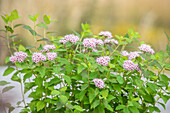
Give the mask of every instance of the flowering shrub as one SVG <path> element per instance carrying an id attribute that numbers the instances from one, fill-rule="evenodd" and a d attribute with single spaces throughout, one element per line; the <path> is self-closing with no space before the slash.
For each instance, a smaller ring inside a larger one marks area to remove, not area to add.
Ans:
<path id="1" fill-rule="evenodd" d="M 135 51 L 128 53 L 128 45 L 139 38 L 141 36 L 136 32 L 130 30 L 123 36 L 117 36 L 119 35 L 112 36 L 111 32 L 105 31 L 95 35 L 92 33 L 88 24 L 82 24 L 82 32 L 68 35 L 56 38 L 50 35 L 48 40 L 45 36 L 38 35 L 36 31 L 29 26 L 24 25 L 24 28 L 29 30 L 36 42 L 39 41 L 46 41 L 51 45 L 47 45 L 36 48 L 36 52 L 34 52 L 29 48 L 21 45 L 16 45 L 14 40 L 13 42 L 15 48 L 12 48 L 12 45 L 9 45 L 9 49 L 15 49 L 20 52 L 13 53 L 15 54 L 5 60 L 9 65 L 3 74 L 6 76 L 14 71 L 15 71 L 11 79 L 20 83 L 24 83 L 24 93 L 31 92 L 28 97 L 32 99 L 30 102 L 25 102 L 24 95 L 23 96 L 23 100 L 18 103 L 23 102 L 24 106 L 20 113 L 26 113 L 30 112 L 35 113 L 108 113 L 116 112 L 121 113 L 141 113 L 148 112 L 152 113 L 153 111 L 160 112 L 159 108 L 156 106 L 159 104 L 165 108 L 165 103 L 169 100 L 170 96 L 169 78 L 164 74 L 164 70 L 169 70 L 170 65 L 167 63 L 170 53 L 169 45 L 167 45 L 167 52 L 161 51 L 157 53 L 148 45 L 141 42 Z M 49 16 L 44 15 L 44 22 L 37 24 L 36 27 L 41 27 L 46 30 L 47 26 L 51 21 Z M 29 16 L 29 18 L 35 23 L 39 15 Z M 5 30 L 5 32 L 13 34 L 10 30 L 15 28 L 10 26 L 6 26 L 10 28 Z M 37 36 L 43 37 L 37 41 Z M 4 20 L 8 17 L 3 16 Z M 162 99 L 164 103 L 159 102 Z M 159 71 L 157 73 L 153 70 Z M 7 40 L 9 35 L 8 33 Z"/>

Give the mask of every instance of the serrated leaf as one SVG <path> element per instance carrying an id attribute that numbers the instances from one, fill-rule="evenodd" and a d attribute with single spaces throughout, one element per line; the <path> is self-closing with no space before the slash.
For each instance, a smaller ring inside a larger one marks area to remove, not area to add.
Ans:
<path id="1" fill-rule="evenodd" d="M 117 77 L 116 77 L 118 82 L 121 84 L 125 83 L 124 82 L 124 80 L 122 76 L 121 75 L 117 75 Z"/>
<path id="2" fill-rule="evenodd" d="M 73 108 L 79 111 L 83 111 L 83 108 L 77 105 L 74 105 Z"/>
<path id="3" fill-rule="evenodd" d="M 64 104 L 67 102 L 68 98 L 66 96 L 62 95 L 59 97 L 61 103 Z"/>
<path id="4" fill-rule="evenodd" d="M 37 70 L 35 71 L 38 71 L 42 79 L 45 75 L 45 73 L 46 67 L 39 67 L 35 69 Z"/>
<path id="5" fill-rule="evenodd" d="M 134 106 L 131 106 L 127 108 L 133 113 L 140 113 L 138 109 Z"/>
<path id="6" fill-rule="evenodd" d="M 16 86 L 8 86 L 4 88 L 3 87 L 2 93 L 4 93 L 14 88 Z"/>
<path id="7" fill-rule="evenodd" d="M 100 104 L 100 100 L 96 100 L 92 103 L 91 108 L 95 108 Z"/>
<path id="8" fill-rule="evenodd" d="M 95 93 L 94 89 L 90 87 L 89 90 L 89 101 L 91 104 L 93 100 L 95 97 Z"/>
<path id="9" fill-rule="evenodd" d="M 0 86 L 4 86 L 8 84 L 10 84 L 10 82 L 9 82 L 2 80 L 4 81 L 0 81 Z"/>
<path id="10" fill-rule="evenodd" d="M 45 102 L 41 101 L 38 101 L 36 105 L 37 109 L 37 111 L 38 111 L 42 110 L 45 106 Z"/>
<path id="11" fill-rule="evenodd" d="M 18 76 L 18 72 L 16 72 L 16 74 L 15 72 L 11 78 L 12 82 L 13 81 L 21 82 L 21 78 L 19 77 Z"/>
<path id="12" fill-rule="evenodd" d="M 6 76 L 12 73 L 15 69 L 11 67 L 8 67 L 4 72 L 3 76 Z"/>
<path id="13" fill-rule="evenodd" d="M 103 90 L 102 89 L 101 94 L 103 98 L 104 96 L 105 100 L 108 95 L 109 91 L 107 90 Z"/>
<path id="14" fill-rule="evenodd" d="M 32 77 L 32 73 L 26 73 L 23 78 L 24 83 L 25 81 L 25 80 L 31 77 Z"/>
<path id="15" fill-rule="evenodd" d="M 125 108 L 127 106 L 123 105 L 120 105 L 116 107 L 116 110 L 120 110 Z"/>
<path id="16" fill-rule="evenodd" d="M 79 65 L 77 69 L 77 74 L 80 74 L 85 68 L 86 70 L 86 67 L 82 65 Z"/>
<path id="17" fill-rule="evenodd" d="M 67 84 L 70 85 L 71 85 L 71 78 L 69 76 L 65 75 L 61 76 L 65 79 L 63 80 L 66 80 Z"/>
<path id="18" fill-rule="evenodd" d="M 54 89 L 51 93 L 51 95 L 59 95 L 61 93 L 59 91 L 55 90 Z"/>

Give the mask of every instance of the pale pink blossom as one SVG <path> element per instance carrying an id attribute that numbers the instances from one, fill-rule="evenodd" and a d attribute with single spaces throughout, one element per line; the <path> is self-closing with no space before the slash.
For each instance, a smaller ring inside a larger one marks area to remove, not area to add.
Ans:
<path id="1" fill-rule="evenodd" d="M 13 54 L 15 55 L 10 57 L 10 61 L 14 63 L 14 62 L 18 61 L 19 62 L 23 62 L 28 55 L 27 54 L 27 53 L 20 51 L 21 52 L 16 52 Z"/>
<path id="2" fill-rule="evenodd" d="M 46 56 L 41 53 L 33 53 L 33 54 L 32 58 L 33 62 L 37 63 L 41 61 L 45 61 L 46 60 Z"/>
<path id="3" fill-rule="evenodd" d="M 53 50 L 56 49 L 55 45 L 45 45 L 44 47 L 43 45 L 43 50 L 40 51 L 42 52 L 49 52 L 49 50 Z"/>
<path id="4" fill-rule="evenodd" d="M 126 60 L 125 62 L 124 60 L 123 68 L 129 71 L 134 71 L 135 70 L 139 71 L 140 70 L 138 65 L 133 63 L 131 60 Z"/>
<path id="5" fill-rule="evenodd" d="M 112 38 L 113 37 L 111 32 L 107 31 L 102 31 L 98 34 L 101 36 L 104 36 L 108 38 Z"/>
<path id="6" fill-rule="evenodd" d="M 147 52 L 152 54 L 156 53 L 155 52 L 151 47 L 150 45 L 143 44 L 139 47 L 138 48 L 142 51 Z"/>
<path id="7" fill-rule="evenodd" d="M 95 82 L 95 86 L 101 88 L 99 89 L 104 88 L 105 84 L 104 86 L 104 81 L 101 79 L 95 78 L 96 79 L 93 79 L 94 84 Z"/>
<path id="8" fill-rule="evenodd" d="M 51 61 L 57 57 L 57 54 L 54 52 L 49 52 L 51 53 L 47 53 L 48 60 L 50 60 Z"/>
<path id="9" fill-rule="evenodd" d="M 122 51 L 121 54 L 123 56 L 128 56 L 130 54 L 126 51 Z"/>

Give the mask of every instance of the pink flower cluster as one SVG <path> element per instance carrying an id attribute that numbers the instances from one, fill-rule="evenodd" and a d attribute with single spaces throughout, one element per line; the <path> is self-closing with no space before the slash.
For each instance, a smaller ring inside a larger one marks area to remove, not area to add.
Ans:
<path id="1" fill-rule="evenodd" d="M 139 47 L 138 48 L 142 51 L 147 52 L 153 54 L 156 52 L 151 48 L 151 46 L 144 44 L 143 44 Z"/>
<path id="2" fill-rule="evenodd" d="M 123 68 L 127 70 L 132 71 L 136 70 L 139 71 L 140 70 L 138 65 L 133 63 L 131 60 L 126 60 L 125 62 L 124 60 Z"/>
<path id="3" fill-rule="evenodd" d="M 140 56 L 139 53 L 143 53 L 139 51 L 134 51 L 136 52 L 130 52 L 128 56 L 129 58 L 129 60 L 134 59 Z M 144 59 L 143 58 L 143 60 L 144 60 Z"/>
<path id="4" fill-rule="evenodd" d="M 96 79 L 93 79 L 94 84 L 95 82 L 95 86 L 101 88 L 99 89 L 104 88 L 104 81 L 101 79 L 99 79 L 95 78 Z"/>
<path id="5" fill-rule="evenodd" d="M 96 47 L 96 39 L 92 38 L 85 38 L 83 41 L 83 46 L 86 47 L 92 48 Z"/>
<path id="6" fill-rule="evenodd" d="M 119 43 L 117 40 L 113 39 L 106 39 L 105 38 L 104 43 L 113 43 L 118 45 Z"/>
<path id="7" fill-rule="evenodd" d="M 103 45 L 103 41 L 100 39 L 96 40 L 98 39 L 92 38 L 85 38 L 83 41 L 83 46 L 86 47 L 90 48 L 94 48 L 98 45 Z"/>
<path id="8" fill-rule="evenodd" d="M 130 54 L 126 51 L 122 51 L 121 54 L 123 56 L 128 56 Z"/>
<path id="9" fill-rule="evenodd" d="M 66 35 L 58 42 L 63 43 L 64 43 L 64 44 L 69 41 L 73 43 L 74 45 L 78 40 L 79 42 L 79 37 L 74 35 L 75 34 L 69 34 L 71 35 Z"/>
<path id="10" fill-rule="evenodd" d="M 96 61 L 99 65 L 100 64 L 104 66 L 108 66 L 109 63 L 108 62 L 110 61 L 110 57 L 108 56 L 104 56 L 106 57 L 100 57 L 96 59 Z"/>
<path id="11" fill-rule="evenodd" d="M 47 45 L 43 46 L 43 48 L 45 50 L 41 50 L 41 52 L 49 52 L 50 48 L 51 50 L 56 49 L 55 45 Z"/>
<path id="12" fill-rule="evenodd" d="M 45 61 L 46 60 L 46 56 L 41 53 L 33 53 L 33 54 L 32 58 L 33 62 L 37 63 L 41 61 Z"/>
<path id="13" fill-rule="evenodd" d="M 47 53 L 48 60 L 50 60 L 51 61 L 57 57 L 57 54 L 54 52 L 51 52 Z"/>
<path id="14" fill-rule="evenodd" d="M 15 55 L 10 57 L 10 61 L 14 63 L 17 61 L 19 62 L 23 62 L 26 57 L 28 56 L 27 53 L 20 51 L 21 52 L 16 52 L 13 54 Z"/>
<path id="15" fill-rule="evenodd" d="M 110 38 L 112 38 L 113 37 L 111 32 L 107 31 L 102 31 L 98 34 L 101 36 L 104 36 Z"/>

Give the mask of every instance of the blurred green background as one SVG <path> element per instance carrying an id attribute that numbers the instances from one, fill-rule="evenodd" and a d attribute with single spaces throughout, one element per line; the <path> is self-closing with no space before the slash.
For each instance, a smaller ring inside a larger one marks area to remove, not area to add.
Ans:
<path id="1" fill-rule="evenodd" d="M 170 34 L 170 8 L 169 3 L 170 5 L 170 0 L 0 0 L 0 15 L 9 14 L 12 10 L 16 9 L 21 17 L 21 18 L 14 22 L 14 24 L 22 23 L 28 25 L 33 26 L 33 21 L 29 20 L 28 15 L 31 15 L 39 13 L 40 14 L 38 22 L 41 22 L 44 14 L 50 15 L 52 19 L 57 19 L 57 22 L 53 22 L 49 27 L 48 31 L 52 31 L 57 32 L 52 35 L 63 36 L 72 33 L 73 30 L 79 32 L 80 32 L 81 28 L 80 24 L 86 22 L 91 25 L 92 32 L 97 35 L 101 31 L 108 31 L 112 32 L 113 37 L 115 34 L 120 35 L 124 35 L 128 30 L 132 28 L 142 36 L 139 40 L 144 41 L 149 44 L 157 51 L 166 49 L 166 45 L 168 41 L 164 33 L 165 30 L 169 36 Z M 34 45 L 33 39 L 29 31 L 22 28 L 16 28 L 15 33 L 19 34 L 18 37 L 24 41 L 21 42 L 25 45 Z M 5 56 L 9 56 L 5 41 L 1 38 L 4 34 L 0 33 L 0 66 L 4 64 Z M 0 17 L 0 29 L 4 28 L 5 23 Z M 38 33 L 42 34 L 44 29 L 38 28 Z"/>

